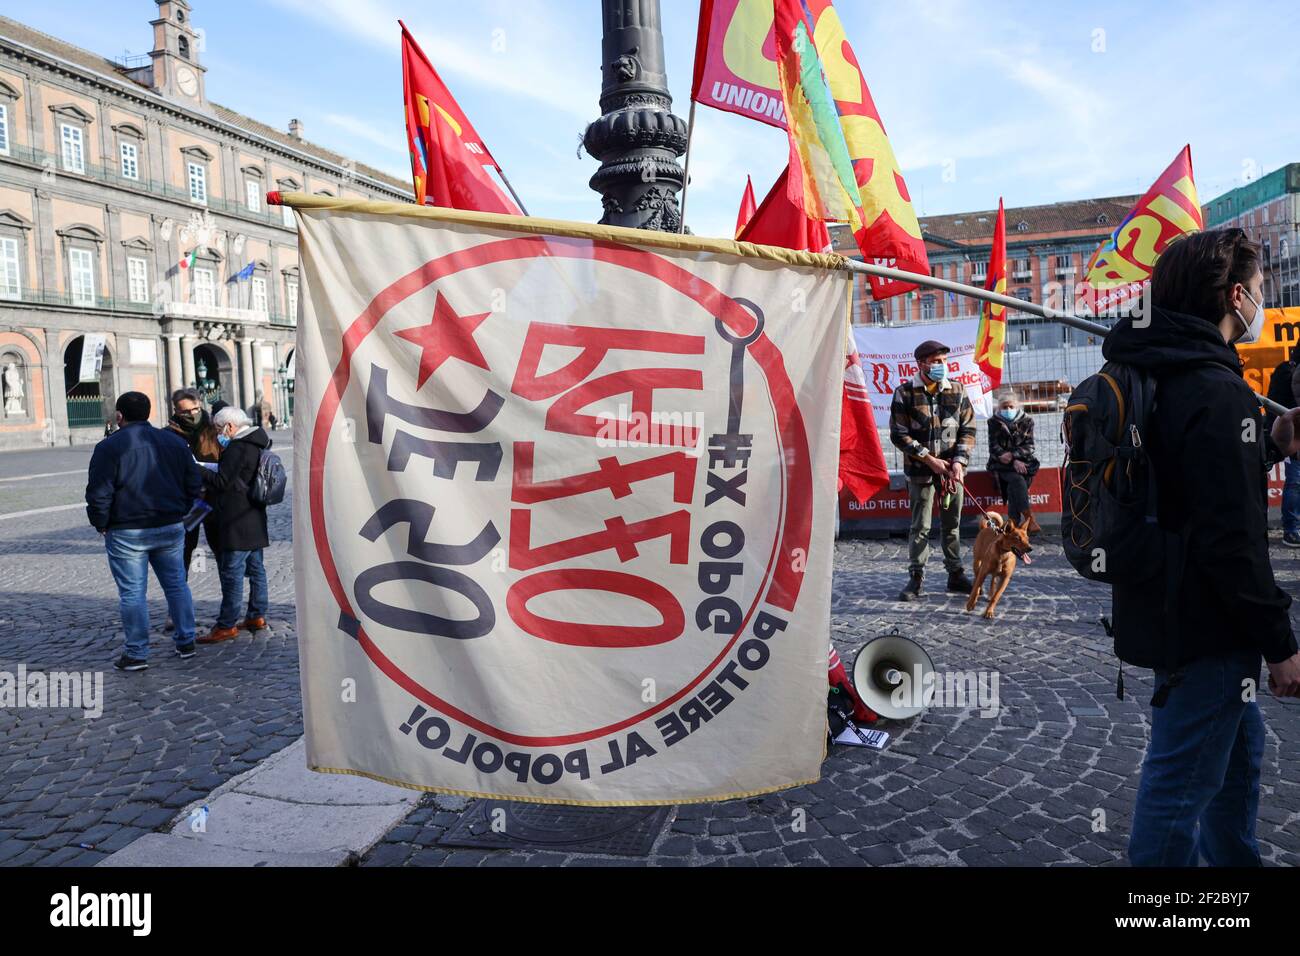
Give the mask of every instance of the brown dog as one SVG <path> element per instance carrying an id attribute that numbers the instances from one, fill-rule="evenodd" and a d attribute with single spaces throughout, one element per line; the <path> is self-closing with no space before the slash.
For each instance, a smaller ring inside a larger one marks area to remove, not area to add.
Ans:
<path id="1" fill-rule="evenodd" d="M 1016 567 L 1018 558 L 1023 558 L 1026 564 L 1032 563 L 1028 555 L 1032 549 L 1028 537 L 1029 519 L 1019 525 L 996 513 L 989 513 L 981 524 L 974 546 L 974 583 L 965 607 L 968 612 L 974 610 L 980 597 L 985 578 L 991 576 L 988 605 L 983 616 L 992 620 L 996 606 L 1008 585 Z"/>

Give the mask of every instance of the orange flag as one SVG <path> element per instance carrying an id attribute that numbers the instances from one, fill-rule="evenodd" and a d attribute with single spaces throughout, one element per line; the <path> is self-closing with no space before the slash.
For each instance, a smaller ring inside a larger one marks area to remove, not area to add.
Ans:
<path id="1" fill-rule="evenodd" d="M 1004 364 L 1005 344 L 1005 307 L 984 301 L 976 338 L 975 361 L 984 378 L 984 393 L 988 394 L 1001 385 Z M 1005 213 L 1002 199 L 1000 198 L 994 233 L 993 242 L 985 285 L 986 290 L 1006 295 L 1007 273 L 1005 227 Z"/>
<path id="2" fill-rule="evenodd" d="M 403 23 L 399 21 L 402 31 L 403 80 L 406 124 L 416 200 L 420 204 L 477 211 L 520 215 L 521 211 L 493 180 L 485 167 L 499 167 L 456 101 Z"/>

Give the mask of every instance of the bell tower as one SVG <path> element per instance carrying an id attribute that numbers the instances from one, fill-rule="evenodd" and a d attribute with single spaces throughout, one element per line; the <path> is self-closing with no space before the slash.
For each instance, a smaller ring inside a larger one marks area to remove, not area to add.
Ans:
<path id="1" fill-rule="evenodd" d="M 199 61 L 203 39 L 201 31 L 196 31 L 192 25 L 190 5 L 186 0 L 157 0 L 158 18 L 150 22 L 154 29 L 154 47 L 149 54 L 152 59 L 152 87 L 168 97 L 191 106 L 206 107 L 204 83 L 205 68 Z"/>

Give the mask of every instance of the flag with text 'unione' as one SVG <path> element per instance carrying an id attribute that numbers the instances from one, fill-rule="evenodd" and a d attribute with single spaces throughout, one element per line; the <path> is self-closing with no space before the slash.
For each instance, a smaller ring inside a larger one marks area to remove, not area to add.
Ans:
<path id="1" fill-rule="evenodd" d="M 854 234 L 866 262 L 920 274 L 929 274 L 928 258 L 920 226 L 906 185 L 882 121 L 844 27 L 831 0 L 803 0 L 795 5 L 811 30 L 811 36 L 832 97 L 852 165 L 865 225 Z M 779 52 L 773 0 L 701 0 L 692 100 L 786 129 L 788 120 L 777 63 Z M 917 288 L 915 284 L 870 276 L 872 298 L 879 300 Z"/>
<path id="2" fill-rule="evenodd" d="M 1005 306 L 984 301 L 976 339 L 975 362 L 985 379 L 983 391 L 987 394 L 1001 385 L 1005 358 L 1005 333 L 1006 327 Z M 1004 205 L 1000 197 L 985 285 L 985 290 L 1005 295 L 1007 288 L 1007 264 Z"/>
<path id="3" fill-rule="evenodd" d="M 494 213 L 519 214 L 520 210 L 492 179 L 486 167 L 499 168 L 486 146 L 404 24 L 400 24 L 402 29 L 402 51 L 405 118 L 416 202 L 420 204 Z"/>
<path id="4" fill-rule="evenodd" d="M 309 766 L 319 770 L 357 773 L 418 788 L 555 803 L 664 804 L 740 797 L 817 780 L 825 746 L 829 604 L 848 274 L 841 259 L 685 236 L 394 204 L 357 203 L 295 194 L 303 272 L 295 425 L 297 610 Z"/>
<path id="5" fill-rule="evenodd" d="M 1173 239 L 1204 229 L 1204 220 L 1195 184 L 1189 144 L 1179 154 L 1108 238 L 1095 251 L 1083 271 L 1084 282 L 1076 297 L 1079 310 L 1098 314 L 1122 307 L 1141 295 L 1159 256 Z"/>

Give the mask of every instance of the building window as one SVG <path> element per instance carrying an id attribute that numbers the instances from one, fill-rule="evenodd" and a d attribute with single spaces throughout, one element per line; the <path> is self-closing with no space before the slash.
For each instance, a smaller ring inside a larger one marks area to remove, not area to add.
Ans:
<path id="1" fill-rule="evenodd" d="M 90 250 L 79 248 L 72 248 L 68 250 L 71 286 L 70 286 L 72 303 L 79 305 L 94 305 L 95 299 L 94 268 L 94 256 Z"/>
<path id="2" fill-rule="evenodd" d="M 255 276 L 251 280 L 251 307 L 254 311 L 264 315 L 268 313 L 267 283 L 265 277 Z"/>
<path id="3" fill-rule="evenodd" d="M 20 298 L 21 292 L 19 249 L 19 243 L 16 238 L 6 237 L 0 237 L 0 298 L 15 299 Z"/>
<path id="4" fill-rule="evenodd" d="M 8 105 L 0 102 L 0 155 L 9 155 L 9 148 L 8 115 Z"/>
<path id="5" fill-rule="evenodd" d="M 249 178 L 245 183 L 246 187 L 246 200 L 247 208 L 254 213 L 260 211 L 261 193 L 260 182 Z"/>
<path id="6" fill-rule="evenodd" d="M 971 278 L 971 283 L 982 283 L 986 281 L 987 277 L 988 262 L 976 262 L 972 263 Z"/>
<path id="7" fill-rule="evenodd" d="M 136 144 L 129 142 L 121 142 L 120 147 L 120 153 L 121 173 L 122 177 L 133 180 L 139 180 L 138 155 L 138 148 Z"/>
<path id="8" fill-rule="evenodd" d="M 180 36 L 178 39 L 178 50 L 181 57 L 186 59 L 190 59 L 190 48 L 188 40 L 185 36 Z"/>
<path id="9" fill-rule="evenodd" d="M 295 228 L 295 223 L 292 208 L 285 204 L 282 208 L 282 217 L 283 225 L 288 228 Z"/>
<path id="10" fill-rule="evenodd" d="M 1023 279 L 1032 277 L 1030 260 L 1025 259 L 1015 259 L 1014 277 Z"/>
<path id="11" fill-rule="evenodd" d="M 83 137 L 83 132 L 81 128 L 66 123 L 61 125 L 62 166 L 64 170 L 79 173 L 85 173 Z"/>
<path id="12" fill-rule="evenodd" d="M 936 303 L 934 295 L 926 295 L 921 297 L 921 320 L 931 320 L 935 318 Z"/>
<path id="13" fill-rule="evenodd" d="M 212 307 L 216 305 L 215 284 L 215 271 L 210 268 L 196 267 L 193 271 L 194 300 L 197 305 Z"/>
<path id="14" fill-rule="evenodd" d="M 206 205 L 207 201 L 206 176 L 206 167 L 199 163 L 191 162 L 187 164 L 188 174 L 189 194 L 191 201 Z"/>
<path id="15" fill-rule="evenodd" d="M 294 278 L 290 278 L 286 280 L 286 298 L 288 310 L 288 316 L 289 324 L 293 325 L 297 325 L 298 303 L 298 281 Z"/>
<path id="16" fill-rule="evenodd" d="M 130 302 L 139 303 L 147 303 L 149 299 L 149 284 L 147 274 L 147 260 L 139 257 L 130 257 L 127 261 L 128 283 L 128 294 Z"/>
<path id="17" fill-rule="evenodd" d="M 871 321 L 875 324 L 884 324 L 885 320 L 884 306 L 879 303 L 872 303 L 870 306 Z"/>

